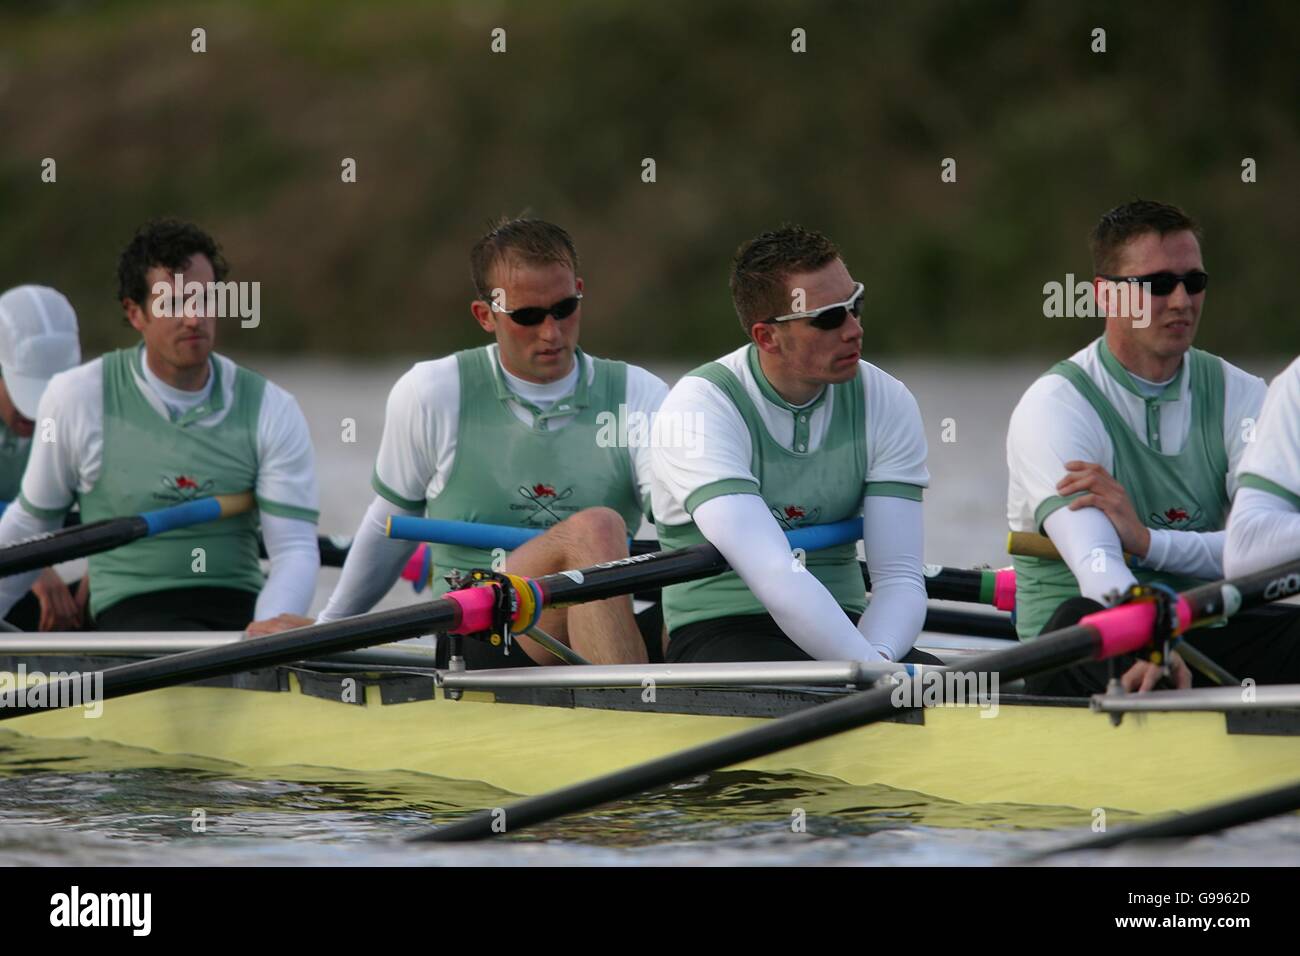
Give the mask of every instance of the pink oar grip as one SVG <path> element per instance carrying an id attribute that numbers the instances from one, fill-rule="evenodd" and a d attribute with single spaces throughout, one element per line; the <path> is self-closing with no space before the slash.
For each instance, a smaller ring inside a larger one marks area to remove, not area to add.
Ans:
<path id="1" fill-rule="evenodd" d="M 1114 607 L 1082 617 L 1078 624 L 1089 626 L 1098 632 L 1102 639 L 1095 659 L 1102 660 L 1138 650 L 1150 641 L 1156 617 L 1156 606 L 1148 601 Z M 1179 632 L 1191 625 L 1193 617 L 1192 610 L 1186 599 L 1180 596 L 1176 605 Z"/>
<path id="2" fill-rule="evenodd" d="M 447 631 L 452 634 L 471 634 L 490 630 L 492 626 L 495 587 L 472 587 L 446 593 L 444 597 L 458 604 L 460 609 L 460 622 L 454 627 Z"/>
<path id="3" fill-rule="evenodd" d="M 997 610 L 1012 611 L 1016 606 L 1016 576 L 1013 568 L 996 570 L 993 597 L 993 605 Z"/>

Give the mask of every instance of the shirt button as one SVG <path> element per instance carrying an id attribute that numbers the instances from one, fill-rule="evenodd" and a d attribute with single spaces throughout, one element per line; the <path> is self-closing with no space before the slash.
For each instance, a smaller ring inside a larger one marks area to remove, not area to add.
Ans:
<path id="1" fill-rule="evenodd" d="M 807 451 L 806 450 L 806 445 L 802 443 L 798 445 L 798 451 L 803 452 Z"/>
<path id="2" fill-rule="evenodd" d="M 799 420 L 802 423 L 806 423 L 807 419 L 807 415 L 805 414 L 801 414 Z"/>

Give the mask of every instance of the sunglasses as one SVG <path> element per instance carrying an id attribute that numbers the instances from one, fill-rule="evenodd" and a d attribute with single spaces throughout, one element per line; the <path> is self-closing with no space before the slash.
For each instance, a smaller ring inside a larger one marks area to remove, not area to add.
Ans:
<path id="1" fill-rule="evenodd" d="M 860 318 L 865 295 L 864 284 L 857 282 L 852 296 L 842 302 L 831 304 L 809 311 L 791 314 L 770 319 L 763 321 L 777 323 L 808 318 L 812 327 L 821 330 L 833 330 L 841 327 L 850 313 L 856 318 Z"/>
<path id="2" fill-rule="evenodd" d="M 583 297 L 583 293 L 575 293 L 574 295 L 561 300 L 548 307 L 526 307 L 510 310 L 505 308 L 491 298 L 487 299 L 492 311 L 508 315 L 517 324 L 523 326 L 534 326 L 542 323 L 548 315 L 553 315 L 559 321 L 566 319 L 574 313 Z"/>
<path id="3" fill-rule="evenodd" d="M 1206 272 L 1197 270 L 1181 274 L 1162 272 L 1139 276 L 1125 276 L 1105 275 L 1100 277 L 1110 281 L 1148 284 L 1152 293 L 1161 296 L 1171 295 L 1181 282 L 1189 295 L 1195 295 L 1204 291 L 1208 283 L 1208 276 Z"/>

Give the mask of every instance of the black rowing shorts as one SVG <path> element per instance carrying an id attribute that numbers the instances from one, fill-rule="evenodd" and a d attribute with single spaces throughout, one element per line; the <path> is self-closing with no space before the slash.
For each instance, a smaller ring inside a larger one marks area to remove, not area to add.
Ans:
<path id="1" fill-rule="evenodd" d="M 764 614 L 738 615 L 699 621 L 679 627 L 671 633 L 667 654 L 667 663 L 705 663 L 779 661 L 807 661 L 813 659 L 785 635 L 771 616 Z M 900 661 L 907 663 L 941 664 L 940 659 L 914 648 Z M 845 609 L 846 616 L 855 621 L 854 615 Z"/>

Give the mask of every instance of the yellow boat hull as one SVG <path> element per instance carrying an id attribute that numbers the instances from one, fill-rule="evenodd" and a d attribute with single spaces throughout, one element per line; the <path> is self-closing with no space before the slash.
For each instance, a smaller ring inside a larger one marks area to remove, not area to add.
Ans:
<path id="1" fill-rule="evenodd" d="M 516 794 L 535 794 L 756 726 L 768 718 L 653 712 L 627 706 L 639 692 L 626 690 L 621 709 L 498 702 L 491 693 L 471 692 L 458 702 L 441 697 L 382 704 L 376 683 L 357 687 L 365 703 L 349 703 L 305 693 L 295 672 L 281 692 L 202 686 L 171 688 L 104 702 L 102 717 L 89 720 L 80 709 L 33 714 L 2 723 L 0 727 L 35 738 L 106 741 L 168 755 L 224 761 L 252 768 L 303 766 L 365 772 L 408 771 L 486 784 Z M 1223 713 L 1129 714 L 1119 726 L 1083 707 L 1004 702 L 992 718 L 977 708 L 947 706 L 923 711 L 923 722 L 879 724 L 743 764 L 739 769 L 810 774 L 856 786 L 885 785 L 963 804 L 1014 804 L 1076 808 L 1090 815 L 1096 807 L 1145 814 L 1188 809 L 1291 782 L 1300 766 L 1300 734 L 1230 733 Z"/>

